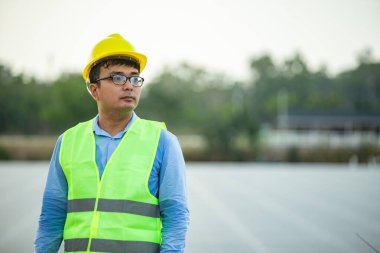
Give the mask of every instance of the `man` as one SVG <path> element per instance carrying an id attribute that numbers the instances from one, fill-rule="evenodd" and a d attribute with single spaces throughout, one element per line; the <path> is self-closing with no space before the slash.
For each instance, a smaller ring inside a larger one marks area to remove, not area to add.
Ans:
<path id="1" fill-rule="evenodd" d="M 63 239 L 65 252 L 119 252 L 148 253 L 183 252 L 185 245 L 185 237 L 189 220 L 187 202 L 184 159 L 177 138 L 166 129 L 163 123 L 140 119 L 134 111 L 138 104 L 144 79 L 140 75 L 146 64 L 146 56 L 135 51 L 132 45 L 118 34 L 112 34 L 94 46 L 88 63 L 83 72 L 83 77 L 86 81 L 87 87 L 98 107 L 98 115 L 92 120 L 78 124 L 59 137 L 51 160 L 35 244 L 36 253 L 57 252 Z"/>

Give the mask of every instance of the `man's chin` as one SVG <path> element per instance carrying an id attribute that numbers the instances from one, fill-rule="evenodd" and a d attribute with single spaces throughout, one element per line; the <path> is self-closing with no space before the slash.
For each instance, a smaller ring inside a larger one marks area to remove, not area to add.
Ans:
<path id="1" fill-rule="evenodd" d="M 137 106 L 127 106 L 123 108 L 122 111 L 122 112 L 127 114 L 131 113 L 135 110 Z"/>

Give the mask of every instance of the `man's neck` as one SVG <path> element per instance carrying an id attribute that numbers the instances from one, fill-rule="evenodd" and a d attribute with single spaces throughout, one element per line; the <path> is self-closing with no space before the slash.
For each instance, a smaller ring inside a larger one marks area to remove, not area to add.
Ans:
<path id="1" fill-rule="evenodd" d="M 133 112 L 127 113 L 129 114 L 118 115 L 106 114 L 99 112 L 99 118 L 98 123 L 99 127 L 108 133 L 112 136 L 114 136 L 123 130 L 124 130 L 127 125 L 132 118 Z"/>

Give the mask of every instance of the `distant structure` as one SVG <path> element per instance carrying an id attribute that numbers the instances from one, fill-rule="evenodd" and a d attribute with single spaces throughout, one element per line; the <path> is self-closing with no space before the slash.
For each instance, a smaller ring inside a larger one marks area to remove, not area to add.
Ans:
<path id="1" fill-rule="evenodd" d="M 363 145 L 372 145 L 380 148 L 380 115 L 376 114 L 358 114 L 342 112 L 308 112 L 281 110 L 278 115 L 276 127 L 274 128 L 264 124 L 261 129 L 260 138 L 263 144 L 273 149 L 280 149 L 294 147 L 302 148 L 325 147 L 334 147 L 357 148 Z"/>
<path id="2" fill-rule="evenodd" d="M 342 112 L 305 112 L 289 111 L 278 115 L 277 124 L 279 129 L 298 130 L 324 130 L 338 132 L 351 132 L 355 131 L 364 132 L 371 132 L 380 135 L 380 114 L 365 114 Z"/>
<path id="3" fill-rule="evenodd" d="M 307 148 L 321 147 L 344 148 L 351 148 L 356 149 L 360 147 L 369 145 L 380 148 L 380 113 L 364 113 L 339 110 L 323 111 L 305 111 L 289 109 L 286 92 L 278 95 L 277 121 L 274 128 L 269 124 L 262 124 L 260 131 L 260 140 L 263 145 L 272 149 Z M 373 159 L 380 159 L 380 157 L 376 157 Z"/>

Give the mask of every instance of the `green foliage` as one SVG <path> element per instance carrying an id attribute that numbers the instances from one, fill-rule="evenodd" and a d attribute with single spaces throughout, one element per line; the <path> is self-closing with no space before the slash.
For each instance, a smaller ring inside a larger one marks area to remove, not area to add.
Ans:
<path id="1" fill-rule="evenodd" d="M 7 68 L 0 66 L 0 106 L 2 109 L 0 112 L 0 133 L 17 134 L 34 134 L 53 133 L 57 134 L 79 122 L 94 116 L 96 113 L 96 106 L 87 92 L 84 84 L 79 74 L 65 74 L 51 84 L 43 83 L 37 83 L 35 80 L 25 81 L 23 76 L 13 76 Z"/>
<path id="2" fill-rule="evenodd" d="M 50 131 L 58 133 L 63 131 L 68 128 L 73 126 L 79 122 L 87 120 L 93 117 L 97 114 L 97 108 L 95 102 L 86 90 L 86 86 L 80 74 L 64 74 L 54 82 L 50 88 L 49 96 L 45 98 L 46 104 L 41 113 L 42 113 L 42 120 L 49 123 Z"/>
<path id="3" fill-rule="evenodd" d="M 37 132 L 42 125 L 39 119 L 39 115 L 42 109 L 44 100 L 46 93 L 46 86 L 38 84 L 33 80 L 28 81 L 24 81 L 23 76 L 13 76 L 9 70 L 3 66 L 0 66 L 0 87 L 1 91 L 0 96 L 0 109 L 1 107 L 0 116 L 1 121 L 0 128 L 0 132 L 13 133 L 30 133 Z"/>
<path id="4" fill-rule="evenodd" d="M 10 160 L 10 156 L 6 149 L 4 149 L 1 145 L 0 148 L 0 160 Z"/>
<path id="5" fill-rule="evenodd" d="M 361 61 L 359 65 L 356 69 L 345 72 L 333 78 L 329 77 L 324 69 L 316 72 L 311 72 L 301 55 L 297 54 L 295 56 L 287 60 L 281 65 L 275 65 L 269 56 L 263 56 L 256 58 L 251 61 L 251 65 L 252 72 L 256 78 L 250 82 L 249 91 L 251 98 L 251 107 L 255 108 L 255 114 L 260 122 L 275 123 L 276 116 L 284 107 L 283 101 L 285 100 L 288 109 L 298 111 L 306 111 L 313 112 L 320 111 L 325 112 L 338 111 L 356 113 L 380 113 L 380 63 L 373 63 L 367 58 Z"/>
<path id="6" fill-rule="evenodd" d="M 233 87 L 221 76 L 214 76 L 201 69 L 184 64 L 174 69 L 167 69 L 145 88 L 145 95 L 141 100 L 138 111 L 140 115 L 147 118 L 165 121 L 168 125 L 170 130 L 176 133 L 187 133 L 200 134 L 206 138 L 210 149 L 227 154 L 231 149 L 231 143 L 233 139 L 237 137 L 239 129 L 238 126 L 240 122 L 236 119 L 242 115 L 234 113 L 232 102 Z"/>
<path id="7" fill-rule="evenodd" d="M 204 69 L 186 64 L 166 68 L 144 86 L 141 100 L 137 112 L 141 117 L 166 122 L 170 130 L 176 134 L 199 134 L 206 139 L 208 146 L 207 151 L 210 157 L 214 155 L 225 160 L 240 159 L 238 151 L 244 150 L 246 158 L 254 155 L 256 137 L 260 125 L 266 123 L 275 124 L 279 113 L 283 112 L 284 108 L 314 112 L 319 111 L 328 112 L 335 111 L 375 113 L 380 113 L 380 63 L 375 63 L 367 52 L 360 56 L 358 67 L 333 77 L 329 76 L 325 67 L 315 72 L 311 71 L 300 54 L 296 54 L 280 64 L 275 63 L 269 55 L 263 55 L 252 59 L 250 66 L 253 78 L 249 81 L 235 80 L 233 81 L 222 75 L 208 72 Z M 79 122 L 94 117 L 97 112 L 96 104 L 86 90 L 85 85 L 79 73 L 64 74 L 52 83 L 45 83 L 27 79 L 21 75 L 13 75 L 6 66 L 0 65 L 0 134 L 33 134 L 60 133 Z M 288 155 L 291 160 L 299 160 L 300 154 L 295 148 Z"/>

